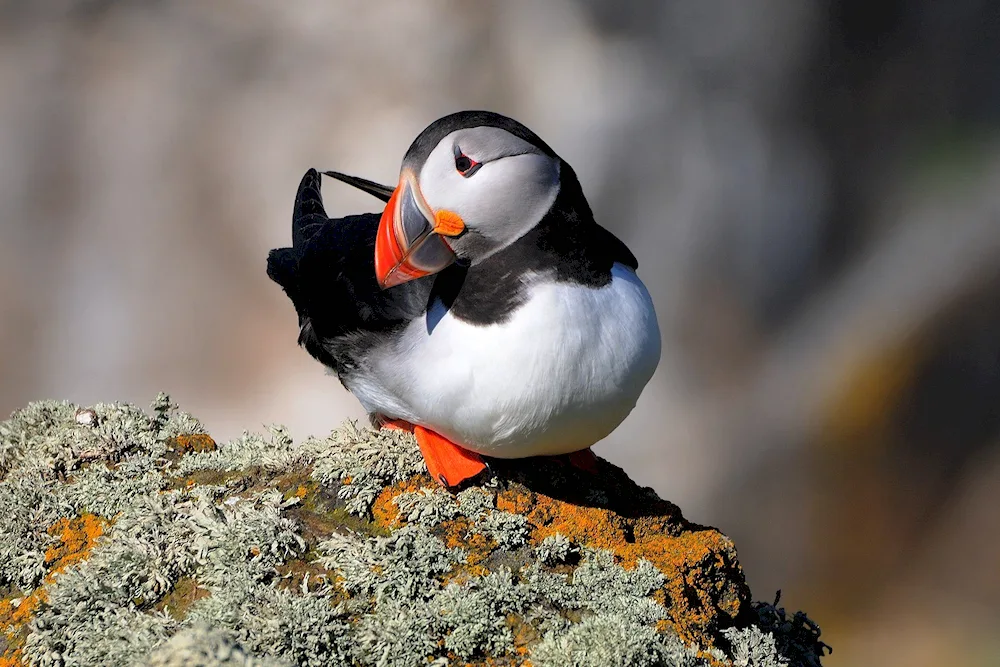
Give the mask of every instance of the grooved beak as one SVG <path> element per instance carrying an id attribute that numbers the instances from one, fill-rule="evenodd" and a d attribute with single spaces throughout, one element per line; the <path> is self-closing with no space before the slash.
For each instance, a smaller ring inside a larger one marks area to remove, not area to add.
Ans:
<path id="1" fill-rule="evenodd" d="M 446 240 L 447 236 L 457 236 L 463 232 L 465 227 L 461 217 L 450 211 L 433 212 L 422 197 L 414 175 L 406 169 L 401 176 L 399 184 L 392 193 L 383 212 L 377 233 L 375 248 L 375 274 L 380 286 L 384 289 L 418 278 L 439 272 L 455 261 L 456 255 Z"/>

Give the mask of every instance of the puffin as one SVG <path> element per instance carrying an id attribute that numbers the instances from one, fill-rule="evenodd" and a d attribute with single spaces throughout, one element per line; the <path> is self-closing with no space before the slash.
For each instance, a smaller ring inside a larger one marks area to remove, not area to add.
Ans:
<path id="1" fill-rule="evenodd" d="M 651 296 L 637 274 L 638 260 L 624 243 L 595 220 L 574 169 L 534 132 L 511 118 L 489 111 L 460 111 L 434 121 L 417 136 L 404 155 L 395 187 L 338 172 L 309 169 L 300 181 L 293 209 L 291 247 L 270 250 L 266 271 L 291 300 L 298 318 L 298 344 L 333 373 L 360 402 L 375 427 L 406 429 L 414 434 L 431 477 L 447 488 L 457 487 L 489 470 L 489 458 L 518 459 L 540 456 L 558 457 L 583 470 L 598 471 L 591 446 L 609 435 L 630 413 L 660 360 L 661 337 Z M 329 219 L 321 195 L 322 174 L 349 184 L 385 202 L 383 211 Z"/>

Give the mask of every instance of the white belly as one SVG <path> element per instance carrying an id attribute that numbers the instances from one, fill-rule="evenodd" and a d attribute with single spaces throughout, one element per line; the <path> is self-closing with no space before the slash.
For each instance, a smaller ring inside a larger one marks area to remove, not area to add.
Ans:
<path id="1" fill-rule="evenodd" d="M 454 318 L 439 301 L 432 305 L 427 317 L 413 322 L 399 338 L 370 354 L 368 368 L 351 378 L 347 386 L 367 410 L 424 426 L 467 448 L 491 456 L 507 458 L 568 453 L 588 447 L 609 434 L 629 414 L 660 359 L 660 335 L 651 299 L 633 270 L 616 263 L 611 283 L 599 289 L 567 284 L 539 283 L 530 288 L 530 298 L 503 324 L 477 327 Z M 427 322 L 436 322 L 431 331 Z"/>

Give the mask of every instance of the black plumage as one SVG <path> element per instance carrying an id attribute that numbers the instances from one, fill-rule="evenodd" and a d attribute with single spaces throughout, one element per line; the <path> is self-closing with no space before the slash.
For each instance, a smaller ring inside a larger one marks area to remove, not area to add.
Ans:
<path id="1" fill-rule="evenodd" d="M 374 271 L 374 246 L 380 215 L 370 213 L 331 219 L 327 217 L 320 192 L 320 174 L 311 168 L 301 180 L 295 202 L 292 225 L 293 247 L 270 250 L 267 271 L 269 277 L 281 286 L 292 302 L 298 315 L 300 328 L 299 343 L 317 360 L 334 369 L 341 378 L 355 366 L 365 350 L 424 312 L 433 283 L 433 277 L 422 278 L 384 291 L 378 286 Z"/>

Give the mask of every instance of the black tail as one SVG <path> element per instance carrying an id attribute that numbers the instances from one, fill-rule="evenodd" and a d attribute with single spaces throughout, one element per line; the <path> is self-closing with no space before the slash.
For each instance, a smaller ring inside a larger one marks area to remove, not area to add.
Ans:
<path id="1" fill-rule="evenodd" d="M 323 203 L 320 190 L 321 186 L 321 177 L 317 171 L 311 168 L 305 174 L 301 180 L 298 189 L 293 210 L 292 233 L 293 248 L 299 250 L 303 247 L 310 238 L 326 224 L 328 220 Z"/>
<path id="2" fill-rule="evenodd" d="M 292 247 L 280 248 L 271 250 L 268 256 L 267 267 L 267 275 L 282 287 L 298 309 L 299 294 L 297 277 L 299 262 L 308 242 L 328 221 L 320 191 L 320 174 L 314 169 L 309 169 L 301 179 L 294 204 L 292 226 Z"/>
<path id="3" fill-rule="evenodd" d="M 327 218 L 321 195 L 321 174 L 314 169 L 309 169 L 300 181 L 293 210 L 291 247 L 270 250 L 267 263 L 267 275 L 281 286 L 294 305 L 302 326 L 314 326 L 324 337 L 368 322 L 391 306 L 374 277 L 374 246 L 381 214 L 369 213 L 334 219 Z M 381 199 L 389 198 L 393 189 L 374 182 L 329 171 L 331 176 L 361 189 Z"/>
<path id="4" fill-rule="evenodd" d="M 393 330 L 426 310 L 431 285 L 416 280 L 391 290 L 383 290 L 376 279 L 374 270 L 375 246 L 381 217 L 381 213 L 367 213 L 331 219 L 327 217 L 321 195 L 321 174 L 311 168 L 301 179 L 294 203 L 291 247 L 270 250 L 267 263 L 267 275 L 281 286 L 295 307 L 300 329 L 299 342 L 311 355 L 342 376 L 354 364 L 357 350 L 344 348 L 346 339 L 355 347 L 373 344 L 384 331 Z M 331 177 L 344 181 L 383 200 L 390 197 L 393 189 L 373 182 L 333 172 Z"/>

